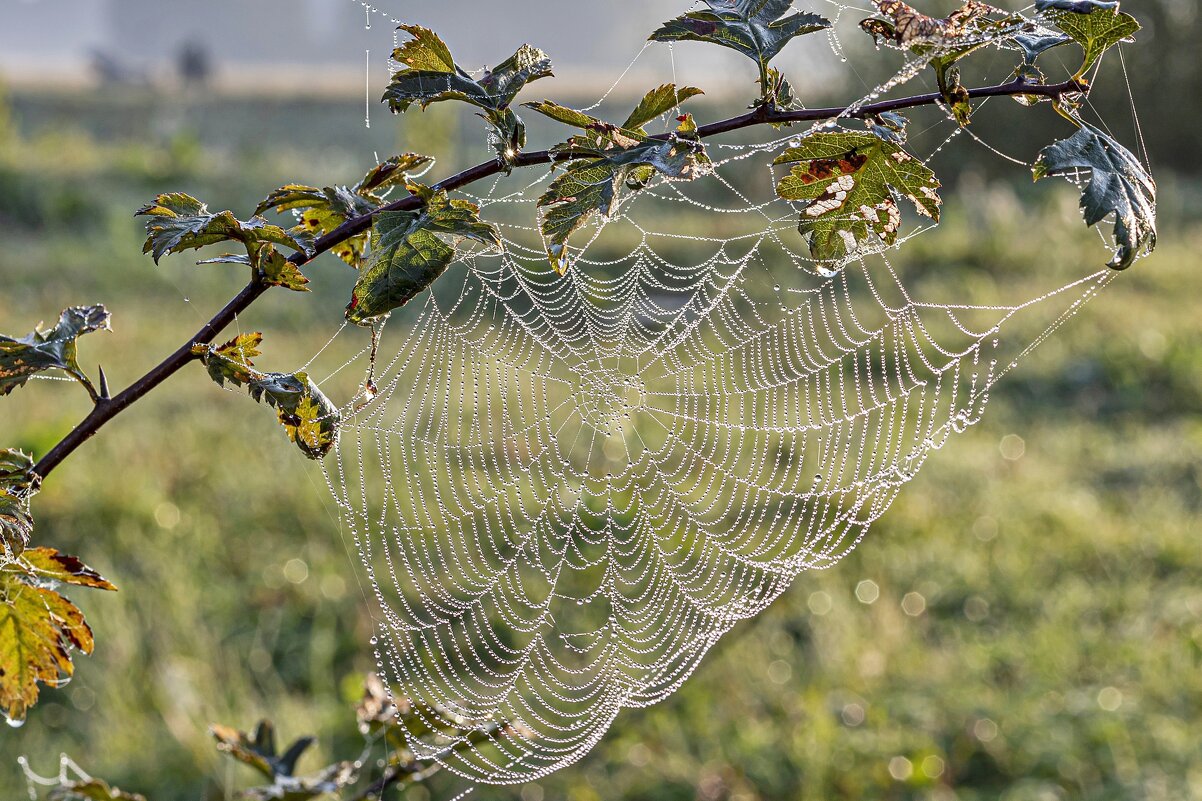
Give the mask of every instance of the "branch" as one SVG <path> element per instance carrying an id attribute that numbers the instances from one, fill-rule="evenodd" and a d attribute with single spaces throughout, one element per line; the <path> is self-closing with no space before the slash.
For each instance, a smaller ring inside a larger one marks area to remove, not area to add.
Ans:
<path id="1" fill-rule="evenodd" d="M 256 280 L 250 283 L 192 337 L 163 361 L 116 396 L 99 400 L 91 412 L 35 465 L 34 473 L 40 481 L 111 419 L 193 360 L 192 347 L 197 344 L 208 344 L 243 311 L 255 302 L 270 286 Z M 863 105 L 853 111 L 841 107 L 779 111 L 765 105 L 743 115 L 699 127 L 698 135 L 703 138 L 759 125 L 870 117 L 891 111 L 937 104 L 943 101 L 942 95 L 936 92 Z M 302 266 L 345 240 L 369 229 L 376 214 L 385 211 L 416 210 L 422 203 L 417 196 L 406 196 L 346 222 L 315 242 L 312 253 L 295 252 L 288 260 L 297 266 Z M 1054 98 L 1067 94 L 1089 91 L 1087 85 L 1072 80 L 1050 85 L 1030 84 L 1020 79 L 1004 84 L 968 90 L 969 98 L 1021 95 L 1033 95 Z M 476 165 L 434 185 L 435 190 L 451 191 L 503 172 L 505 168 L 497 159 Z M 556 154 L 543 150 L 519 154 L 512 165 L 516 167 L 535 166 L 572 158 L 571 154 Z M 669 135 L 663 134 L 651 138 L 666 139 Z"/>

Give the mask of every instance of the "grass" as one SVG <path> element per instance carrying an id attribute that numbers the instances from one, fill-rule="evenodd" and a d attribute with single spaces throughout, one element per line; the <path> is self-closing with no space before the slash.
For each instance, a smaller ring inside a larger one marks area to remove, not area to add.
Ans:
<path id="1" fill-rule="evenodd" d="M 936 454 L 856 552 L 832 570 L 804 575 L 770 610 L 724 638 L 682 690 L 658 707 L 624 713 L 602 744 L 579 765 L 523 788 L 478 789 L 477 799 L 594 799 L 1202 799 L 1202 670 L 1202 551 L 1197 546 L 1202 476 L 1202 339 L 1191 300 L 1201 289 L 1196 187 L 1169 184 L 1161 249 L 1092 304 L 996 390 L 986 420 Z M 67 688 L 48 691 L 24 728 L 0 731 L 0 798 L 22 797 L 18 753 L 48 774 L 61 751 L 114 782 L 157 799 L 225 798 L 250 777 L 215 753 L 204 729 L 211 721 L 248 726 L 270 716 L 284 736 L 317 735 L 322 756 L 353 754 L 358 740 L 347 700 L 358 675 L 370 667 L 366 606 L 318 468 L 298 457 L 264 408 L 218 391 L 198 369 L 176 377 L 60 467 L 37 501 L 38 540 L 80 555 L 121 586 L 120 594 L 74 593 L 92 621 L 99 646 Z M 106 301 L 115 313 L 115 332 L 84 340 L 84 364 L 102 361 L 114 385 L 124 385 L 185 337 L 233 291 L 239 277 L 177 258 L 157 267 L 139 254 L 140 233 L 129 212 L 157 191 L 179 188 L 240 210 L 288 179 L 321 182 L 362 172 L 366 148 L 392 149 L 393 132 L 347 143 L 338 109 L 284 109 L 281 119 L 307 119 L 305 131 L 269 150 L 223 131 L 247 124 L 243 105 L 215 103 L 155 137 L 145 135 L 166 112 L 130 99 L 127 128 L 89 116 L 85 100 L 15 97 L 17 121 L 0 144 L 1 331 L 20 334 L 67 303 Z M 1095 236 L 1082 230 L 1069 193 L 984 182 L 962 172 L 943 226 L 904 249 L 898 263 L 925 282 L 958 282 L 982 292 L 1106 258 Z M 294 368 L 326 341 L 351 283 L 346 269 L 329 260 L 312 270 L 314 297 L 272 293 L 239 325 L 268 333 L 267 369 Z M 39 381 L 4 401 L 3 444 L 42 453 L 86 411 L 86 397 L 71 387 Z M 406 132 L 455 152 L 451 118 L 424 118 L 428 130 Z M 408 798 L 450 798 L 455 782 L 441 776 Z"/>

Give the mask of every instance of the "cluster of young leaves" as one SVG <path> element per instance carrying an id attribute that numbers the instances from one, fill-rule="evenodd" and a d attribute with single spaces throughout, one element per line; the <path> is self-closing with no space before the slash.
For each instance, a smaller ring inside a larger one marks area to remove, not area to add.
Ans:
<path id="1" fill-rule="evenodd" d="M 886 246 L 895 244 L 901 222 L 900 199 L 909 200 L 919 213 L 938 221 L 941 201 L 940 184 L 932 170 L 901 148 L 899 125 L 894 119 L 890 128 L 878 123 L 877 131 L 833 131 L 816 133 L 784 151 L 773 163 L 777 165 L 794 165 L 777 186 L 777 195 L 788 200 L 808 201 L 800 213 L 799 232 L 808 239 L 812 256 L 825 266 L 836 267 L 859 254 L 873 241 Z"/>
<path id="2" fill-rule="evenodd" d="M 446 44 L 432 30 L 416 25 L 402 25 L 398 28 L 414 37 L 395 49 L 392 57 L 402 68 L 394 74 L 383 96 L 394 112 L 403 112 L 416 102 L 424 109 L 431 103 L 452 100 L 464 101 L 481 109 L 480 115 L 490 126 L 492 143 L 499 159 L 508 167 L 526 143 L 525 125 L 509 107 L 523 87 L 531 81 L 552 76 L 550 58 L 542 51 L 524 44 L 510 57 L 478 78 L 474 78 L 456 64 Z"/>
<path id="3" fill-rule="evenodd" d="M 346 319 L 357 324 L 369 325 L 376 319 L 403 305 L 432 284 L 449 266 L 455 255 L 455 245 L 464 240 L 472 240 L 491 247 L 501 248 L 501 239 L 495 228 L 479 219 L 479 208 L 468 201 L 450 198 L 446 192 L 418 184 L 408 184 L 408 190 L 423 202 L 416 211 L 385 211 L 376 216 L 372 227 L 370 257 L 362 267 L 345 312 Z"/>
<path id="4" fill-rule="evenodd" d="M 536 204 L 545 211 L 541 214 L 540 229 L 551 264 L 562 275 L 571 263 L 566 241 L 595 214 L 611 217 L 623 197 L 623 190 L 636 191 L 646 187 L 656 174 L 677 179 L 691 180 L 707 173 L 711 163 L 704 150 L 691 115 L 679 115 L 677 129 L 665 137 L 651 137 L 644 128 L 648 123 L 677 107 L 682 100 L 701 94 L 701 89 L 665 84 L 647 93 L 620 127 L 548 100 L 524 105 L 550 118 L 585 131 L 551 150 L 557 157 L 571 159 L 565 173 L 553 181 Z"/>
<path id="5" fill-rule="evenodd" d="M 336 793 L 353 783 L 357 777 L 356 765 L 348 761 L 336 762 L 309 776 L 296 776 L 296 765 L 301 756 L 316 740 L 312 737 L 303 737 L 296 740 L 281 754 L 277 753 L 274 728 L 270 721 L 264 720 L 257 725 L 253 735 L 222 725 L 212 725 L 209 730 L 216 741 L 218 750 L 253 768 L 269 781 L 268 785 L 244 791 L 239 796 L 250 801 L 302 801 Z"/>
<path id="6" fill-rule="evenodd" d="M 361 752 L 302 775 L 299 762 L 316 740 L 310 736 L 300 737 L 279 753 L 273 723 L 263 719 L 250 733 L 222 725 L 212 725 L 209 730 L 218 751 L 253 769 L 267 783 L 237 792 L 234 796 L 245 801 L 307 801 L 330 797 L 359 801 L 382 798 L 391 787 L 399 789 L 424 780 L 439 770 L 439 764 L 419 761 L 406 738 L 415 737 L 449 752 L 470 748 L 486 740 L 507 734 L 503 727 L 493 725 L 467 730 L 451 724 L 437 725 L 432 721 L 451 721 L 455 717 L 448 709 L 415 705 L 393 696 L 375 674 L 367 675 L 363 693 L 355 708 L 357 727 L 364 740 Z M 147 801 L 143 796 L 122 791 L 101 780 L 81 773 L 73 779 L 61 774 L 57 783 L 47 794 L 47 801 Z"/>
<path id="7" fill-rule="evenodd" d="M 778 108 L 790 108 L 794 99 L 792 87 L 777 69 L 768 64 L 793 38 L 832 27 L 830 21 L 816 14 L 800 12 L 789 14 L 793 0 L 703 0 L 708 9 L 689 12 L 665 23 L 648 38 L 654 42 L 695 41 L 716 44 L 739 52 L 756 62 L 759 72 L 760 97 L 758 104 Z"/>
<path id="8" fill-rule="evenodd" d="M 16 558 L 0 561 L 0 709 L 10 721 L 20 723 L 39 696 L 39 684 L 56 685 L 73 674 L 72 650 L 90 654 L 94 644 L 92 632 L 79 608 L 56 590 L 59 585 L 66 584 L 108 590 L 117 588 L 79 560 L 50 548 L 25 548 Z"/>
<path id="9" fill-rule="evenodd" d="M 1077 177 L 1084 170 L 1091 174 L 1082 191 L 1081 205 L 1087 225 L 1094 226 L 1113 213 L 1115 220 L 1114 226 L 1115 256 L 1107 266 L 1117 270 L 1127 269 L 1139 256 L 1152 252 L 1156 243 L 1156 184 L 1141 162 L 1129 151 L 1108 135 L 1078 120 L 1081 127 L 1072 137 L 1056 142 L 1041 152 L 1033 168 L 1035 180 L 1053 176 Z"/>
<path id="10" fill-rule="evenodd" d="M 7 395 L 17 388 L 24 386 L 33 375 L 49 370 L 61 370 L 82 384 L 95 401 L 100 395 L 88 377 L 78 365 L 77 340 L 80 336 L 97 331 L 110 330 L 111 316 L 103 305 L 69 307 L 61 312 L 59 320 L 53 328 L 42 332 L 40 325 L 27 335 L 18 339 L 0 334 L 0 396 Z"/>
<path id="11" fill-rule="evenodd" d="M 412 153 L 405 153 L 388 159 L 374 167 L 357 183 L 350 187 L 343 185 L 318 188 L 300 184 L 288 184 L 277 189 L 259 204 L 254 213 L 258 215 L 273 207 L 277 213 L 292 211 L 298 214 L 301 224 L 315 237 L 330 234 L 348 220 L 372 212 L 384 203 L 388 194 L 394 187 L 406 185 L 412 174 L 433 162 L 430 157 Z M 368 233 L 363 233 L 346 238 L 332 248 L 332 252 L 353 268 L 360 269 L 368 242 Z"/>
<path id="12" fill-rule="evenodd" d="M 336 443 L 340 416 L 338 410 L 304 372 L 290 373 L 267 373 L 255 369 L 252 359 L 260 355 L 258 348 L 262 341 L 262 334 L 257 332 L 238 335 L 222 345 L 195 345 L 192 352 L 205 366 L 211 378 L 222 387 L 227 381 L 237 386 L 245 386 L 255 402 L 265 402 L 277 411 L 279 422 L 285 429 L 289 437 L 308 458 L 321 459 Z"/>
<path id="13" fill-rule="evenodd" d="M 245 247 L 246 254 L 226 254 L 200 263 L 233 263 L 248 267 L 253 277 L 269 285 L 279 286 L 296 291 L 307 291 L 308 280 L 293 263 L 277 251 L 276 246 L 288 247 L 297 252 L 308 254 L 312 252 L 313 234 L 303 225 L 286 230 L 257 215 L 245 222 L 237 219 L 231 211 L 210 212 L 204 203 L 185 193 L 166 193 L 157 196 L 154 202 L 142 207 L 134 214 L 149 217 L 146 226 L 147 238 L 142 251 L 152 255 L 156 263 L 166 254 L 196 249 L 226 241 L 238 242 Z"/>

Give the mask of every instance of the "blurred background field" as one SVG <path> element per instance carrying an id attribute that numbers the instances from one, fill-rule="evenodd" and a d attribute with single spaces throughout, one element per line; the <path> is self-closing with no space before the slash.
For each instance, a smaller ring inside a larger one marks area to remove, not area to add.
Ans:
<path id="1" fill-rule="evenodd" d="M 1142 46 L 1126 50 L 1161 187 L 1161 248 L 1117 282 L 996 389 L 984 421 L 937 453 L 855 552 L 833 570 L 805 575 L 766 614 L 734 629 L 678 694 L 652 709 L 624 713 L 598 749 L 578 765 L 527 787 L 476 790 L 480 799 L 995 799 L 1202 799 L 1202 403 L 1202 328 L 1197 323 L 1202 196 L 1197 157 L 1180 143 L 1192 128 L 1185 108 L 1170 123 L 1166 109 L 1198 79 L 1185 55 L 1193 5 L 1167 2 L 1147 6 L 1155 25 Z M 96 630 L 98 647 L 66 688 L 47 691 L 23 729 L 0 729 L 0 798 L 25 797 L 17 755 L 49 774 L 62 751 L 115 783 L 162 800 L 224 798 L 251 778 L 215 752 L 205 730 L 212 721 L 245 727 L 270 716 L 284 737 L 316 734 L 322 757 L 354 753 L 359 742 L 350 706 L 369 661 L 367 608 L 319 468 L 295 455 L 265 408 L 216 388 L 198 367 L 175 378 L 65 463 L 37 500 L 38 539 L 83 557 L 121 587 L 117 595 L 74 593 Z M 18 335 L 72 303 L 105 302 L 114 313 L 114 332 L 83 341 L 83 364 L 103 363 L 113 385 L 122 387 L 196 329 L 238 286 L 242 276 L 176 256 L 157 267 L 140 253 L 141 229 L 131 212 L 159 191 L 182 190 L 242 214 L 280 183 L 352 181 L 379 156 L 410 148 L 438 156 L 438 174 L 481 158 L 482 138 L 472 117 L 441 107 L 398 121 L 379 111 L 367 130 L 360 93 L 230 92 L 209 86 L 33 85 L 22 78 L 0 100 L 0 331 Z M 1095 234 L 1082 228 L 1071 187 L 1031 185 L 1026 171 L 966 147 L 941 154 L 934 165 L 947 186 L 946 222 L 897 253 L 898 269 L 926 280 L 1020 282 L 1054 269 L 1080 275 L 1107 258 Z M 337 325 L 353 275 L 330 257 L 310 267 L 314 296 L 272 292 L 238 324 L 267 335 L 266 369 L 294 369 L 325 343 Z M 42 454 L 86 412 L 87 398 L 73 387 L 40 381 L 3 401 L 0 444 Z M 1065 129 L 1046 108 L 1029 111 L 996 103 L 983 134 L 1026 159 Z M 1125 141 L 1134 143 L 1123 89 L 1098 96 Z M 458 783 L 442 775 L 407 797 L 447 799 Z M 532 125 L 534 143 L 551 142 L 552 131 Z M 550 84 L 531 94 L 571 100 Z M 704 112 L 716 118 L 727 111 L 718 100 Z M 806 100 L 833 101 L 839 86 Z M 1106 86 L 1123 83 L 1112 62 Z"/>

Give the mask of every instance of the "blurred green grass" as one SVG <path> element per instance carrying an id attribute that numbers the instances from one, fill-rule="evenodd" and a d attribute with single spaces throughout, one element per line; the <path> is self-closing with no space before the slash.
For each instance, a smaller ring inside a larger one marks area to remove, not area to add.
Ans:
<path id="1" fill-rule="evenodd" d="M 625 713 L 596 751 L 578 765 L 525 788 L 477 790 L 481 799 L 1061 799 L 1202 799 L 1202 551 L 1197 546 L 1202 489 L 1202 334 L 1196 321 L 1199 187 L 1164 180 L 1162 250 L 1121 279 L 998 387 L 984 421 L 937 453 L 857 551 L 833 570 L 803 575 L 777 604 L 724 639 L 680 692 L 658 707 Z M 346 697 L 368 666 L 366 607 L 318 466 L 297 457 L 265 409 L 216 389 L 198 369 L 176 377 L 60 467 L 36 503 L 39 541 L 78 554 L 120 585 L 119 595 L 74 593 L 96 629 L 98 648 L 63 690 L 49 690 L 23 729 L 0 729 L 0 798 L 23 797 L 17 754 L 48 774 L 63 751 L 97 774 L 158 799 L 224 798 L 249 777 L 219 759 L 204 731 L 210 721 L 247 726 L 269 715 L 284 735 L 318 734 L 321 755 L 354 753 L 358 742 Z M 14 118 L 0 124 L 0 330 L 20 334 L 69 303 L 105 301 L 115 313 L 114 332 L 84 340 L 83 363 L 103 362 L 114 385 L 124 385 L 187 336 L 237 287 L 240 276 L 179 257 L 156 267 L 140 254 L 140 229 L 130 212 L 156 192 L 178 188 L 243 212 L 269 189 L 289 180 L 328 182 L 361 174 L 370 150 L 433 149 L 452 163 L 480 137 L 459 132 L 457 117 L 435 112 L 367 132 L 352 129 L 360 107 L 214 100 L 176 107 L 133 93 L 113 109 L 86 96 L 28 95 L 13 97 Z M 1095 235 L 1082 229 L 1071 191 L 987 182 L 968 169 L 959 171 L 943 227 L 904 248 L 897 263 L 922 282 L 962 282 L 970 288 L 1034 279 L 1059 264 L 1080 270 L 1106 258 Z M 315 295 L 269 294 L 238 326 L 268 332 L 267 369 L 294 368 L 325 342 L 337 321 L 352 276 L 332 259 L 312 267 Z M 1 443 L 43 453 L 86 412 L 87 399 L 73 387 L 40 381 L 4 400 Z M 449 797 L 456 782 L 441 776 L 409 797 Z"/>

